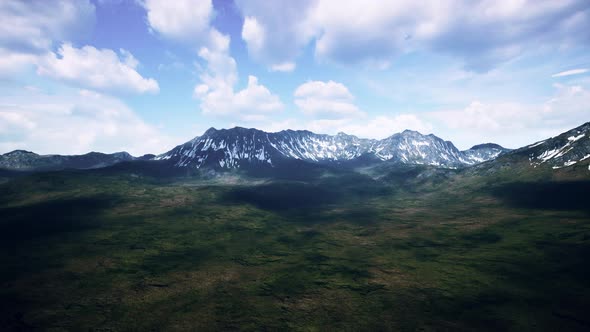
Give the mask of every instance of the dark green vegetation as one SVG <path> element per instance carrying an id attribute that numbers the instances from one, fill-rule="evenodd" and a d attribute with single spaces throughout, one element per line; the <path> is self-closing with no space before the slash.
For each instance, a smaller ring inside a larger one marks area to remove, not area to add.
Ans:
<path id="1" fill-rule="evenodd" d="M 468 172 L 419 168 L 367 168 L 358 173 L 313 170 L 313 176 L 294 175 L 296 179 L 268 180 L 230 175 L 208 180 L 193 177 L 164 179 L 154 170 L 138 175 L 125 165 L 109 170 L 46 173 L 18 177 L 0 184 L 0 330 L 306 330 L 405 330 L 409 331 L 590 330 L 590 283 L 590 211 L 586 203 L 590 187 L 586 164 L 576 170 L 520 169 Z"/>

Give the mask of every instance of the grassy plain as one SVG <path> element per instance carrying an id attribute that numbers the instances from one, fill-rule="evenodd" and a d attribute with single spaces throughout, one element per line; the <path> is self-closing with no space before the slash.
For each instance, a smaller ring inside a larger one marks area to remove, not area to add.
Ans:
<path id="1" fill-rule="evenodd" d="M 141 331 L 150 330 L 186 330 L 407 331 L 590 330 L 590 283 L 590 204 L 586 204 L 590 181 L 570 176 L 565 180 L 541 170 L 531 175 L 502 170 L 486 176 L 456 171 L 440 171 L 424 168 L 417 171 L 408 169 L 374 171 L 325 173 L 304 180 L 269 180 L 228 175 L 219 179 L 177 178 L 160 179 L 126 172 L 77 171 L 36 174 L 9 180 L 0 185 L 0 329 L 12 331 L 41 330 Z"/>

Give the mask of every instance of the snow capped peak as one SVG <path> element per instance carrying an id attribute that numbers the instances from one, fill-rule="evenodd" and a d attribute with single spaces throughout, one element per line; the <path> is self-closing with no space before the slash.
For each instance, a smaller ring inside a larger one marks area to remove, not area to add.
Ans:
<path id="1" fill-rule="evenodd" d="M 507 149 L 498 144 L 492 143 L 485 143 L 481 144 L 475 145 L 468 150 L 473 150 L 492 149 L 507 150 Z"/>
<path id="2" fill-rule="evenodd" d="M 219 131 L 219 130 L 213 127 L 211 127 L 205 131 L 202 136 L 208 136 L 213 135 Z"/>
<path id="3" fill-rule="evenodd" d="M 404 135 L 421 136 L 423 136 L 420 132 L 408 129 L 404 130 L 401 134 Z"/>
<path id="4" fill-rule="evenodd" d="M 470 164 L 475 164 L 483 162 L 489 160 L 494 159 L 503 154 L 511 150 L 494 143 L 485 143 L 483 144 L 479 144 L 474 146 L 469 149 L 462 152 L 467 158 Z"/>
<path id="5" fill-rule="evenodd" d="M 445 141 L 433 135 L 423 135 L 417 131 L 407 130 L 382 140 L 364 139 L 341 132 L 335 135 L 316 134 L 306 130 L 287 130 L 271 133 L 251 128 L 236 127 L 229 129 L 210 129 L 203 135 L 155 158 L 161 160 L 169 160 L 179 167 L 193 167 L 198 168 L 208 166 L 218 168 L 237 168 L 258 165 L 274 166 L 273 162 L 286 159 L 295 159 L 322 163 L 350 161 L 365 155 L 371 155 L 381 160 L 409 164 L 421 164 L 445 167 L 459 167 L 487 160 L 485 156 L 480 156 L 475 160 L 457 149 L 451 142 Z"/>
<path id="6" fill-rule="evenodd" d="M 118 158 L 123 159 L 127 159 L 129 160 L 133 158 L 128 152 L 123 151 L 121 152 L 117 152 L 112 154 L 112 156 Z"/>
<path id="7" fill-rule="evenodd" d="M 30 155 L 38 155 L 33 152 L 24 150 L 15 150 L 4 154 L 3 156 L 8 156 L 6 157 L 13 156 Z"/>

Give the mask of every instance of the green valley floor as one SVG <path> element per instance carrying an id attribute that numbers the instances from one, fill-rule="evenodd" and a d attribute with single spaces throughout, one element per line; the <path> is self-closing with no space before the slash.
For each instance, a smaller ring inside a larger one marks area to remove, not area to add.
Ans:
<path id="1" fill-rule="evenodd" d="M 274 180 L 232 177 L 209 180 L 193 178 L 157 179 L 142 175 L 76 171 L 34 174 L 0 183 L 0 329 L 11 331 L 45 330 L 134 331 L 185 330 L 212 331 L 226 330 L 363 331 L 590 331 L 590 205 L 588 201 L 590 182 L 581 178 L 511 177 L 508 173 L 482 176 L 461 172 L 427 177 L 394 172 L 378 178 L 359 173 L 327 174 L 308 180 Z"/>

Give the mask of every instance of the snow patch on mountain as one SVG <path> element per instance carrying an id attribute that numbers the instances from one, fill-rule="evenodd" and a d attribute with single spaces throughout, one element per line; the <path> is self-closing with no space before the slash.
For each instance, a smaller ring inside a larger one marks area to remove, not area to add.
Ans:
<path id="1" fill-rule="evenodd" d="M 590 157 L 590 138 L 588 134 L 590 133 L 590 122 L 557 136 L 520 149 L 520 151 L 525 151 L 529 156 L 529 161 L 532 166 L 536 167 L 543 164 L 547 164 L 551 165 L 553 169 L 557 169 L 572 166 Z"/>
<path id="2" fill-rule="evenodd" d="M 572 136 L 568 137 L 568 140 L 573 142 L 577 141 L 585 136 L 585 134 L 581 134 L 577 136 Z"/>

